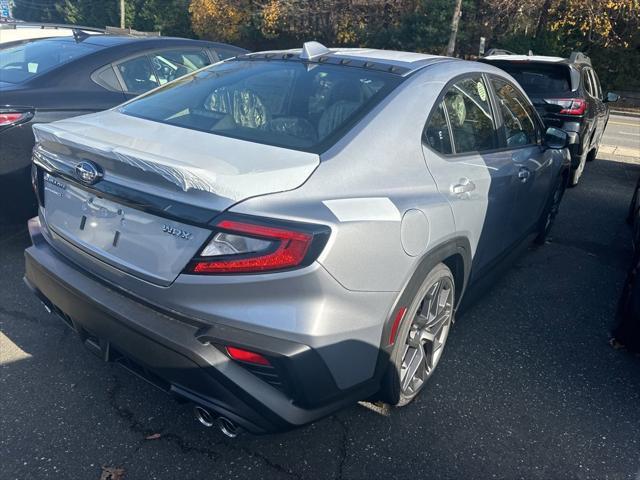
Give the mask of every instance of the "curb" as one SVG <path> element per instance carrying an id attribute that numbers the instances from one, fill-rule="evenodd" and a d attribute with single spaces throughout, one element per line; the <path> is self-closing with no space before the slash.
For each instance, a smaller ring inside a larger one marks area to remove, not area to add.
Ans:
<path id="1" fill-rule="evenodd" d="M 640 159 L 640 148 L 625 147 L 621 147 L 612 145 L 601 144 L 599 148 L 598 153 L 607 154 L 632 158 L 636 159 Z"/>
<path id="2" fill-rule="evenodd" d="M 637 118 L 640 118 L 640 112 L 634 112 L 619 110 L 610 109 L 609 111 L 611 115 L 625 116 Z"/>

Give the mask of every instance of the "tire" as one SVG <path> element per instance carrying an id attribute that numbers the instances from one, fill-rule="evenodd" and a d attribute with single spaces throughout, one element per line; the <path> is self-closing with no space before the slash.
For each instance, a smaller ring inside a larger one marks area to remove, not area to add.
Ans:
<path id="1" fill-rule="evenodd" d="M 570 171 L 570 174 L 568 186 L 572 188 L 577 186 L 582 175 L 586 164 L 586 157 L 589 155 L 583 155 L 580 159 L 578 166 Z"/>
<path id="2" fill-rule="evenodd" d="M 625 220 L 628 225 L 633 225 L 634 222 L 637 215 L 638 205 L 637 207 L 638 201 L 638 196 L 640 192 L 640 178 L 639 178 L 635 188 L 633 196 L 631 202 L 629 206 L 628 212 Z"/>
<path id="3" fill-rule="evenodd" d="M 408 404 L 417 396 L 433 373 L 441 358 L 454 318 L 455 285 L 452 273 L 446 265 L 440 263 L 431 270 L 417 291 L 402 320 L 389 361 L 388 369 L 383 379 L 380 393 L 380 397 L 386 402 L 400 408 Z M 417 367 L 413 375 L 407 378 L 413 367 Z M 428 302 L 436 298 L 437 302 Z M 427 307 L 427 314 L 423 312 Z"/>
<path id="4" fill-rule="evenodd" d="M 0 210 L 0 224 L 17 224 L 24 223 L 30 218 L 37 214 L 37 202 L 31 184 L 31 167 L 6 175 L 0 176 L 0 205 L 4 206 Z"/>
<path id="5" fill-rule="evenodd" d="M 560 205 L 566 189 L 566 177 L 561 176 L 556 183 L 556 184 L 548 199 L 539 221 L 537 229 L 538 233 L 533 243 L 540 245 L 544 244 L 552 227 L 559 210 Z"/>
<path id="6" fill-rule="evenodd" d="M 587 156 L 586 161 L 587 162 L 593 162 L 597 157 L 597 152 L 598 148 L 595 148 L 591 150 Z"/>

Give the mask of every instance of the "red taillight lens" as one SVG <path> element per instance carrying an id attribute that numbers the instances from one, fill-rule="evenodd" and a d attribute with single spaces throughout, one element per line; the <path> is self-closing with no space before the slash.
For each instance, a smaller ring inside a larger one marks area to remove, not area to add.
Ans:
<path id="1" fill-rule="evenodd" d="M 234 220 L 224 220 L 216 225 L 220 231 L 216 233 L 188 269 L 189 273 L 206 274 L 241 273 L 256 273 L 268 271 L 281 270 L 300 266 L 305 260 L 315 237 L 314 233 L 292 229 Z"/>
<path id="2" fill-rule="evenodd" d="M 258 353 L 231 346 L 226 347 L 227 352 L 232 359 L 239 361 L 260 365 L 269 366 L 271 365 L 268 359 L 262 355 Z"/>
<path id="3" fill-rule="evenodd" d="M 18 123 L 23 120 L 27 117 L 28 113 L 24 112 L 0 112 L 0 126 L 6 126 Z"/>
<path id="4" fill-rule="evenodd" d="M 587 104 L 585 100 L 580 98 L 570 98 L 568 99 L 544 99 L 547 103 L 561 106 L 563 108 L 557 113 L 561 114 L 572 115 L 582 115 L 586 112 Z"/>

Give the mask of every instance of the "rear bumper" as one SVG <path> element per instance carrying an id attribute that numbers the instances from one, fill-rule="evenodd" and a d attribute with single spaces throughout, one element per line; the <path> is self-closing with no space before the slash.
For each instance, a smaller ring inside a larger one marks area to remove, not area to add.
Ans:
<path id="1" fill-rule="evenodd" d="M 95 353 L 105 360 L 120 362 L 163 389 L 229 418 L 253 433 L 282 431 L 311 422 L 375 393 L 379 385 L 379 375 L 346 390 L 339 390 L 320 353 L 306 345 L 228 326 L 204 324 L 171 312 L 162 311 L 111 288 L 98 279 L 91 277 L 53 250 L 41 233 L 38 220 L 29 222 L 33 245 L 25 251 L 26 268 L 25 282 L 47 306 L 56 312 L 78 333 L 81 340 Z M 259 371 L 231 360 L 223 351 L 224 345 L 233 345 L 257 351 L 268 357 L 272 363 L 274 371 Z M 379 353 L 379 365 L 384 365 L 383 354 Z"/>

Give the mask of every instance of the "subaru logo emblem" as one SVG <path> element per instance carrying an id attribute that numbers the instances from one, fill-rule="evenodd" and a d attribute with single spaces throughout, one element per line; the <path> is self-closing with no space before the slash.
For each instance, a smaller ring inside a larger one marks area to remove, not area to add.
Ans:
<path id="1" fill-rule="evenodd" d="M 101 168 L 96 164 L 92 162 L 88 161 L 82 161 L 76 165 L 75 170 L 75 174 L 78 179 L 82 182 L 89 185 L 95 184 L 97 182 L 103 177 L 103 173 Z"/>

